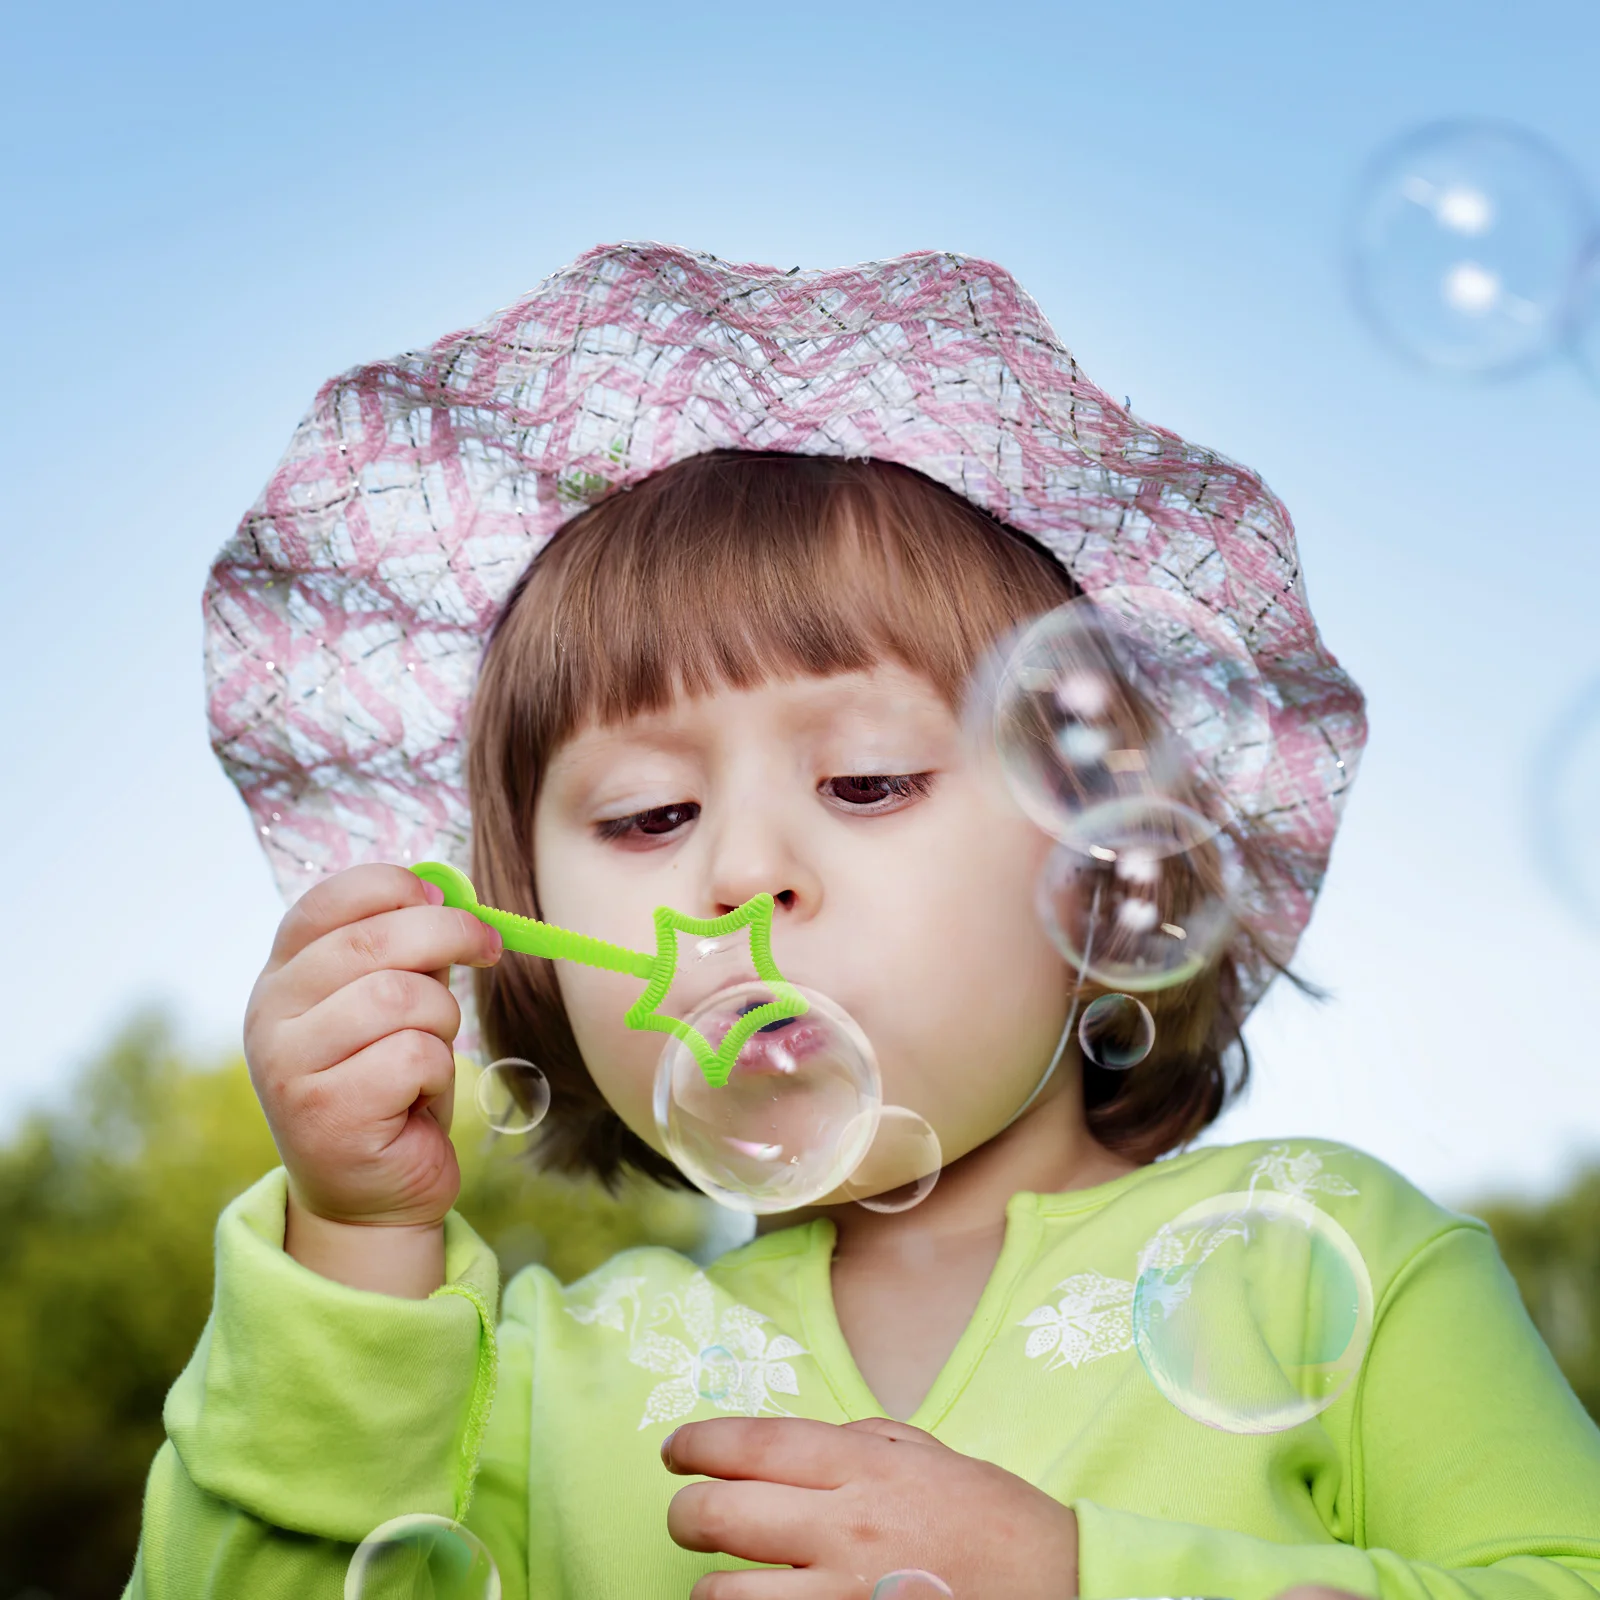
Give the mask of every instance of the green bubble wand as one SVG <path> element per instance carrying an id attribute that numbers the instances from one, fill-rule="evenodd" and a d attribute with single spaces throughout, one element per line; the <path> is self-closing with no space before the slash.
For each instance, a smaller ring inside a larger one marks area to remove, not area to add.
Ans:
<path id="1" fill-rule="evenodd" d="M 650 954 L 480 903 L 468 876 L 448 864 L 430 861 L 413 864 L 409 870 L 442 890 L 445 905 L 467 911 L 500 933 L 505 949 L 552 959 L 560 959 L 645 979 L 646 988 L 624 1017 L 630 1029 L 670 1033 L 692 1052 L 709 1086 L 724 1087 L 744 1045 L 755 1032 L 775 1021 L 801 1015 L 810 1008 L 801 993 L 782 976 L 771 953 L 771 929 L 775 903 L 771 893 L 759 893 L 733 911 L 714 919 L 692 918 L 663 905 L 653 911 L 657 948 Z M 688 1022 L 659 1011 L 676 975 L 679 933 L 699 938 L 715 938 L 747 927 L 754 968 L 776 997 L 739 1017 L 716 1049 Z"/>

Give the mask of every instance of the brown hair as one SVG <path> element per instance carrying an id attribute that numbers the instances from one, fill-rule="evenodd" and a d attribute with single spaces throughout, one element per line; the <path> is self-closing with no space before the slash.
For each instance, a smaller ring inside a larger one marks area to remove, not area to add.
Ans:
<path id="1" fill-rule="evenodd" d="M 617 721 L 723 685 L 745 689 L 773 675 L 821 675 L 863 669 L 889 658 L 927 677 L 954 710 L 983 652 L 1016 624 L 1058 606 L 1080 592 L 1058 562 L 1017 532 L 911 468 L 875 461 L 721 450 L 685 460 L 595 504 L 570 521 L 515 585 L 486 646 L 470 720 L 468 774 L 473 821 L 473 879 L 484 902 L 539 915 L 531 826 L 542 773 L 549 756 L 582 725 Z M 1227 955 L 1181 987 L 1146 997 L 1157 1020 L 1157 1045 L 1133 1071 L 1109 1072 L 1083 1062 L 1087 1125 L 1103 1145 L 1144 1162 L 1188 1142 L 1216 1117 L 1249 1072 L 1239 1035 L 1239 972 Z M 538 1062 L 552 1091 L 537 1157 L 546 1168 L 595 1174 L 610 1185 L 629 1167 L 665 1182 L 683 1182 L 675 1168 L 625 1127 L 592 1083 L 577 1048 L 548 962 L 529 958 L 475 973 L 479 1022 L 490 1057 L 517 1056 Z"/>

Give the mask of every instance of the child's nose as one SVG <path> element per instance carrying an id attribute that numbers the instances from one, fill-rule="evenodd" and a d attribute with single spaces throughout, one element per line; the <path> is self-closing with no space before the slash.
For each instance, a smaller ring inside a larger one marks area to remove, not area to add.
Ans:
<path id="1" fill-rule="evenodd" d="M 769 891 L 780 910 L 793 910 L 798 902 L 798 897 L 793 889 L 786 889 Z M 714 915 L 721 916 L 736 909 L 752 896 L 747 894 L 743 899 L 732 902 L 721 901 L 717 903 Z M 752 893 L 761 893 L 760 889 Z"/>
<path id="2" fill-rule="evenodd" d="M 706 898 L 712 905 L 711 915 L 725 915 L 764 891 L 772 895 L 782 916 L 816 911 L 821 895 L 821 883 L 792 835 L 770 818 L 762 819 L 747 815 L 727 819 L 708 841 Z"/>

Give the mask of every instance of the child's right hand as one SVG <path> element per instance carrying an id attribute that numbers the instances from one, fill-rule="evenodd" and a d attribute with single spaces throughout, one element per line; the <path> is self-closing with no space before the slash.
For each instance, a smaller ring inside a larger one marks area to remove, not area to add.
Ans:
<path id="1" fill-rule="evenodd" d="M 311 888 L 285 915 L 247 1006 L 243 1038 L 251 1077 L 288 1175 L 289 1211 L 285 1248 L 308 1266 L 346 1282 L 391 1293 L 425 1295 L 442 1281 L 442 1221 L 457 1197 L 461 1176 L 449 1133 L 455 1077 L 452 1043 L 462 1018 L 447 983 L 451 964 L 491 966 L 502 952 L 499 934 L 465 911 L 443 907 L 439 889 L 399 866 L 375 864 L 350 868 Z"/>

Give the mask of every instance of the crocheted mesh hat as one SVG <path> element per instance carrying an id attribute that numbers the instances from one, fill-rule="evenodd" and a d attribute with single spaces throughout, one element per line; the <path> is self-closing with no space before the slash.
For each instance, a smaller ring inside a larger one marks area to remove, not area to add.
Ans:
<path id="1" fill-rule="evenodd" d="M 1307 920 L 1366 733 L 1361 695 L 1322 644 L 1307 605 L 1287 511 L 1251 471 L 1135 417 L 1088 381 L 1030 297 L 994 264 L 932 252 L 822 272 L 739 265 L 659 244 L 623 244 L 593 249 L 504 311 L 421 350 L 355 369 L 324 384 L 264 492 L 216 559 L 205 593 L 207 699 L 213 748 L 245 800 L 286 902 L 326 875 L 362 862 L 446 859 L 470 871 L 463 731 L 482 646 L 513 583 L 565 521 L 600 496 L 692 455 L 723 447 L 885 459 L 915 468 L 1039 541 L 1088 595 L 1130 583 L 1178 591 L 1223 618 L 1250 649 L 1266 690 L 1272 744 L 1249 830 L 1265 851 L 1248 890 L 1253 933 L 1273 959 L 1286 962 Z M 1272 976 L 1260 961 L 1245 973 L 1252 1000 Z"/>

